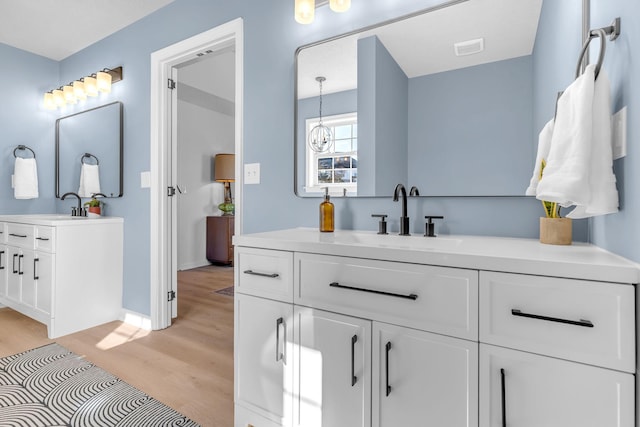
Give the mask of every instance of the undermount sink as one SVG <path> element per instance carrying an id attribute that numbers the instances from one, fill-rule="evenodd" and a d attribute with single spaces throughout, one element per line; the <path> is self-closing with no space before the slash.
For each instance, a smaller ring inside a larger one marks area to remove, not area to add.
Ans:
<path id="1" fill-rule="evenodd" d="M 418 250 L 448 250 L 453 249 L 461 244 L 462 240 L 457 238 L 443 237 L 425 237 L 421 235 L 402 236 L 392 234 L 384 235 L 353 232 L 345 233 L 335 232 L 333 242 L 339 244 L 362 245 L 369 246 Z"/>
<path id="2" fill-rule="evenodd" d="M 87 219 L 87 217 L 79 216 L 72 216 L 69 214 L 28 214 L 26 215 L 22 215 L 23 217 L 28 218 L 43 220 L 51 221 L 64 220 L 76 220 Z"/>

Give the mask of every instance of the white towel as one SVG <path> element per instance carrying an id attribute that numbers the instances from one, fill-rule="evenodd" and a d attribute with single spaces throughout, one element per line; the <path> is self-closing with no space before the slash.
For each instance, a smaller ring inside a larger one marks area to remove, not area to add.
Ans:
<path id="1" fill-rule="evenodd" d="M 547 163 L 541 180 L 538 184 L 536 195 L 537 199 L 560 203 L 562 207 L 577 206 L 577 208 L 567 216 L 571 218 L 579 218 L 616 212 L 618 203 L 617 193 L 612 167 L 612 154 L 611 150 L 609 82 L 603 69 L 599 74 L 597 86 L 595 80 L 595 65 L 591 64 L 565 91 L 558 101 L 558 108 Z"/>
<path id="2" fill-rule="evenodd" d="M 78 195 L 81 197 L 91 197 L 93 194 L 101 192 L 100 186 L 99 173 L 99 166 L 95 165 L 87 164 L 83 163 L 81 169 L 79 190 L 78 191 Z"/>
<path id="3" fill-rule="evenodd" d="M 14 171 L 14 197 L 17 199 L 31 199 L 39 197 L 38 186 L 37 167 L 35 158 L 24 158 L 16 157 Z"/>
<path id="4" fill-rule="evenodd" d="M 535 196 L 537 193 L 537 187 L 540 180 L 542 159 L 546 160 L 548 156 L 550 149 L 554 125 L 554 119 L 551 119 L 543 128 L 539 134 L 538 143 L 538 148 L 532 177 L 531 178 L 529 186 L 526 191 L 526 195 L 531 196 Z"/>

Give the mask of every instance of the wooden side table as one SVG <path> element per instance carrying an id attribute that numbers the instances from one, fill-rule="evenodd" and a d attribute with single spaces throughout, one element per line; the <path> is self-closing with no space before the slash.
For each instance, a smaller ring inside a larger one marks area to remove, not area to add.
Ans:
<path id="1" fill-rule="evenodd" d="M 217 264 L 229 264 L 233 265 L 234 254 L 232 242 L 232 238 L 234 234 L 234 216 L 230 215 L 228 216 L 208 216 L 206 219 L 206 256 L 208 261 Z"/>

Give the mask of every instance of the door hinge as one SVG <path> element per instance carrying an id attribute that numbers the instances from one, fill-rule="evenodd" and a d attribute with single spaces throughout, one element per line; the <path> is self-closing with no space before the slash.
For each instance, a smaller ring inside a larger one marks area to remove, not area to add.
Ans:
<path id="1" fill-rule="evenodd" d="M 175 290 L 174 292 L 173 290 L 168 292 L 168 302 L 175 300 L 176 296 Z"/>
<path id="2" fill-rule="evenodd" d="M 168 79 L 168 89 L 172 90 L 176 88 L 176 84 L 174 80 L 172 79 Z"/>
<path id="3" fill-rule="evenodd" d="M 167 188 L 167 196 L 170 197 L 175 196 L 176 192 L 176 191 L 175 187 L 170 186 L 168 187 Z"/>

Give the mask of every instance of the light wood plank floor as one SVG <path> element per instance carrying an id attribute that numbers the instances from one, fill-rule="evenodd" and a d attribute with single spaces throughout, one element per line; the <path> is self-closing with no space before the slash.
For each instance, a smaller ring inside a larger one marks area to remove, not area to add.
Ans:
<path id="1" fill-rule="evenodd" d="M 171 327 L 160 331 L 144 331 L 119 322 L 114 322 L 54 340 L 72 351 L 85 357 L 97 365 L 206 427 L 229 427 L 233 425 L 233 298 L 213 293 L 233 284 L 233 267 L 207 266 L 178 273 L 179 315 Z M 8 356 L 53 342 L 47 338 L 45 326 L 8 308 L 1 308 L 0 313 L 0 356 Z"/>

